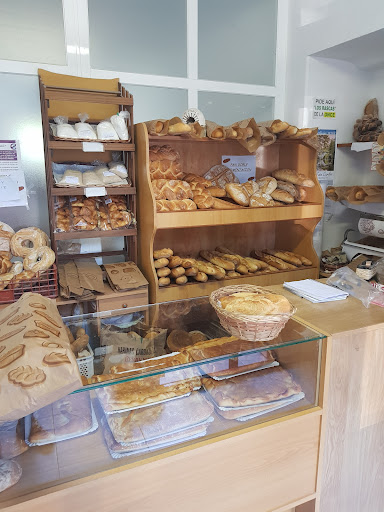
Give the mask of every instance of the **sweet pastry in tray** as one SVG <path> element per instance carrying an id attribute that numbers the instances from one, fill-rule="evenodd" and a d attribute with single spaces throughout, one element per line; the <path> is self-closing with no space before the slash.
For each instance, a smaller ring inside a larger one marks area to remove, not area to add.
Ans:
<path id="1" fill-rule="evenodd" d="M 30 418 L 31 421 L 28 439 L 29 444 L 47 444 L 83 435 L 91 430 L 93 426 L 92 413 L 89 392 L 83 392 L 73 395 L 69 395 L 33 413 Z"/>
<path id="2" fill-rule="evenodd" d="M 292 376 L 285 370 L 280 367 L 275 367 L 220 381 L 216 381 L 209 378 L 203 378 L 203 385 L 218 407 L 231 408 L 237 408 L 265 404 L 286 398 L 301 392 L 300 386 L 294 382 Z"/>
<path id="3" fill-rule="evenodd" d="M 111 366 L 111 373 L 121 374 L 126 373 L 130 376 L 138 374 L 145 374 L 151 371 L 158 371 L 167 368 L 186 364 L 192 362 L 193 360 L 189 354 L 185 352 L 181 353 L 177 352 L 176 353 L 168 354 L 163 356 L 147 359 L 142 361 Z"/>
<path id="4" fill-rule="evenodd" d="M 129 444 L 147 441 L 161 437 L 165 435 L 183 430 L 192 426 L 206 422 L 210 418 L 214 408 L 212 404 L 206 400 L 202 394 L 194 391 L 190 396 L 167 402 L 149 407 L 139 409 L 126 413 L 106 416 L 110 428 L 116 441 L 120 443 Z"/>
<path id="5" fill-rule="evenodd" d="M 200 386 L 200 378 L 191 378 L 181 370 L 177 370 L 163 374 L 127 382 L 95 390 L 105 412 L 110 413 L 138 408 L 189 394 Z"/>
<path id="6" fill-rule="evenodd" d="M 202 372 L 215 378 L 226 378 L 251 371 L 263 367 L 277 363 L 269 350 L 255 353 L 240 355 L 236 357 L 225 359 L 204 364 L 200 366 Z M 263 342 L 253 342 L 240 339 L 234 336 L 208 340 L 196 344 L 187 350 L 195 361 L 221 357 L 227 355 L 234 354 L 257 349 L 263 347 Z"/>

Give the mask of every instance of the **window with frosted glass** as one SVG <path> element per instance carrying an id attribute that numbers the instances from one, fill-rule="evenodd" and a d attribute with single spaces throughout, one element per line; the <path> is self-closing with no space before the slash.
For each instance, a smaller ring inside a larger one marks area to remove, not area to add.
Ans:
<path id="1" fill-rule="evenodd" d="M 0 59 L 33 62 L 62 65 L 66 65 L 66 53 L 63 18 L 62 0 L 11 0 L 0 0 Z"/>
<path id="2" fill-rule="evenodd" d="M 199 0 L 198 6 L 199 12 L 198 19 L 199 27 L 198 36 L 199 78 L 220 81 L 274 86 L 275 77 L 276 32 L 277 18 L 277 0 L 214 0 Z"/>
<path id="3" fill-rule="evenodd" d="M 126 89 L 134 96 L 134 122 L 136 123 L 161 118 L 169 119 L 176 116 L 181 117 L 184 112 L 188 107 L 188 95 L 187 90 L 180 89 L 123 84 Z"/>
<path id="4" fill-rule="evenodd" d="M 187 72 L 186 17 L 186 0 L 108 0 L 88 0 L 89 18 L 90 50 L 91 66 L 96 69 L 112 70 L 136 73 L 177 76 L 185 77 Z"/>
<path id="5" fill-rule="evenodd" d="M 274 115 L 274 98 L 270 97 L 223 93 L 200 91 L 198 97 L 199 109 L 202 111 L 206 118 L 221 124 L 227 125 L 246 118 L 253 117 L 259 122 L 273 119 Z"/>

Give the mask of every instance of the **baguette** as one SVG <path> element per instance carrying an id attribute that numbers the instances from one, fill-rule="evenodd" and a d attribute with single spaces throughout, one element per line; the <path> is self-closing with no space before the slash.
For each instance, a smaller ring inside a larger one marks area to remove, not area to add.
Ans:
<path id="1" fill-rule="evenodd" d="M 236 272 L 240 273 L 240 274 L 244 275 L 248 274 L 249 270 L 247 266 L 243 264 L 240 264 L 236 266 Z"/>
<path id="2" fill-rule="evenodd" d="M 277 134 L 282 132 L 286 130 L 289 126 L 290 125 L 286 122 L 277 119 L 272 122 L 271 126 L 267 128 L 271 133 Z"/>
<path id="3" fill-rule="evenodd" d="M 315 186 L 315 183 L 310 179 L 294 170 L 288 169 L 280 169 L 272 172 L 272 176 L 278 180 L 286 181 L 292 183 L 292 184 L 311 188 Z"/>
<path id="4" fill-rule="evenodd" d="M 195 260 L 194 266 L 198 269 L 199 272 L 202 272 L 208 275 L 210 275 L 214 276 L 217 272 L 213 265 L 204 261 L 199 260 Z"/>
<path id="5" fill-rule="evenodd" d="M 215 197 L 214 199 L 213 197 L 213 208 L 216 209 L 237 209 L 242 207 L 237 204 L 234 204 Z"/>
<path id="6" fill-rule="evenodd" d="M 265 249 L 264 251 L 265 253 L 276 257 L 297 267 L 303 266 L 302 265 L 302 261 L 292 253 L 285 251 L 281 250 Z"/>
<path id="7" fill-rule="evenodd" d="M 265 253 L 261 251 L 254 251 L 254 253 L 258 258 L 279 270 L 286 270 L 295 269 L 298 268 L 274 256 Z"/>
<path id="8" fill-rule="evenodd" d="M 312 261 L 307 258 L 306 257 L 296 253 L 288 251 L 284 251 L 285 254 L 295 257 L 301 261 L 302 265 L 307 266 L 311 266 L 313 265 Z"/>
<path id="9" fill-rule="evenodd" d="M 213 255 L 232 261 L 235 265 L 237 265 L 241 262 L 240 261 L 239 257 L 236 256 L 231 254 L 219 252 L 220 251 L 214 250 L 216 251 L 211 251 Z"/>
<path id="10" fill-rule="evenodd" d="M 227 272 L 226 276 L 229 278 L 238 277 L 242 275 L 239 272 L 235 271 L 230 271 L 228 272 Z"/>
<path id="11" fill-rule="evenodd" d="M 268 269 L 268 264 L 261 260 L 251 257 L 245 259 L 249 260 L 253 260 L 252 261 L 258 264 L 261 270 Z"/>
<path id="12" fill-rule="evenodd" d="M 283 131 L 278 134 L 278 138 L 289 138 L 293 136 L 298 132 L 298 128 L 296 126 L 290 125 L 289 125 L 287 129 Z"/>
<path id="13" fill-rule="evenodd" d="M 222 257 L 214 255 L 212 252 L 203 250 L 199 253 L 200 256 L 208 261 L 214 265 L 215 265 L 229 271 L 231 270 L 235 270 L 235 264 L 231 261 Z"/>
<path id="14" fill-rule="evenodd" d="M 226 271 L 221 267 L 217 265 L 214 265 L 215 269 L 216 269 L 216 273 L 214 276 L 215 279 L 220 280 L 224 279 L 226 275 Z"/>

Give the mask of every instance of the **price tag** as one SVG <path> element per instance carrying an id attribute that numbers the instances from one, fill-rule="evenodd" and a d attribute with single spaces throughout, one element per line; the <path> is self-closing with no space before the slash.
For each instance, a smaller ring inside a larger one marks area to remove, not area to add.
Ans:
<path id="1" fill-rule="evenodd" d="M 83 142 L 82 145 L 83 152 L 104 152 L 104 146 L 102 143 L 96 142 Z"/>
<path id="2" fill-rule="evenodd" d="M 84 193 L 86 197 L 94 197 L 105 196 L 107 195 L 106 188 L 104 187 L 88 187 L 84 189 Z"/>

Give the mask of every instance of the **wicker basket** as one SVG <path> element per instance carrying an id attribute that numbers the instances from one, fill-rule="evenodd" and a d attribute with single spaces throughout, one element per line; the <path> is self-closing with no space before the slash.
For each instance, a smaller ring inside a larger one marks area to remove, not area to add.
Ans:
<path id="1" fill-rule="evenodd" d="M 272 293 L 264 288 L 252 285 L 235 285 L 221 288 L 211 293 L 210 298 L 210 302 L 217 314 L 221 324 L 230 334 L 249 341 L 269 341 L 275 339 L 280 333 L 287 322 L 296 311 L 295 307 L 291 305 L 291 311 L 288 313 L 261 316 L 238 314 L 224 310 L 221 306 L 220 299 L 225 296 L 240 292 L 249 292 L 266 295 Z"/>

